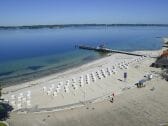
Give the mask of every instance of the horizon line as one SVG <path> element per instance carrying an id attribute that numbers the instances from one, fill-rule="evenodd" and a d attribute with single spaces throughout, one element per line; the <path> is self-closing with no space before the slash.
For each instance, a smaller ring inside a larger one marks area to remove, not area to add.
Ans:
<path id="1" fill-rule="evenodd" d="M 13 28 L 43 28 L 47 27 L 51 28 L 58 27 L 63 27 L 78 26 L 168 26 L 168 24 L 166 24 L 160 23 L 162 24 L 156 23 L 111 23 L 113 24 L 107 23 L 82 23 L 76 24 L 78 23 L 74 24 L 76 23 L 72 23 L 68 24 L 42 24 L 26 25 L 12 25 L 4 26 L 0 26 L 1 29 L 10 28 L 8 29 Z"/>

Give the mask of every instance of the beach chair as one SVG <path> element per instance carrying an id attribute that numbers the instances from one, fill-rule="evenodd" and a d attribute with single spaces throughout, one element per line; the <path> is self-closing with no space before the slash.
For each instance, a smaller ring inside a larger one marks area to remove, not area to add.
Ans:
<path id="1" fill-rule="evenodd" d="M 72 78 L 72 83 L 76 83 L 76 79 L 74 78 Z"/>
<path id="2" fill-rule="evenodd" d="M 90 80 L 89 75 L 88 73 L 86 76 L 86 84 L 90 84 Z"/>
<path id="3" fill-rule="evenodd" d="M 65 93 L 69 93 L 69 89 L 66 85 L 64 88 Z"/>
<path id="4" fill-rule="evenodd" d="M 84 86 L 83 77 L 84 76 L 80 76 L 79 83 L 80 87 L 83 87 Z"/>
<path id="5" fill-rule="evenodd" d="M 31 94 L 31 91 L 29 90 L 28 89 L 27 94 Z"/>
<path id="6" fill-rule="evenodd" d="M 14 100 L 15 99 L 15 95 L 11 95 L 11 99 Z"/>
<path id="7" fill-rule="evenodd" d="M 52 83 L 51 88 L 53 88 L 54 90 L 55 86 L 54 83 L 53 85 Z"/>
<path id="8" fill-rule="evenodd" d="M 26 101 L 26 97 L 23 97 L 22 100 L 23 103 L 27 102 Z"/>
<path id="9" fill-rule="evenodd" d="M 16 101 L 11 101 L 11 105 L 14 106 L 16 105 Z"/>
<path id="10" fill-rule="evenodd" d="M 53 96 L 57 96 L 57 92 L 55 90 L 53 93 Z"/>
<path id="11" fill-rule="evenodd" d="M 74 90 L 78 89 L 77 85 L 75 83 L 73 87 Z"/>
<path id="12" fill-rule="evenodd" d="M 17 109 L 21 109 L 21 103 L 18 103 L 17 105 Z"/>
<path id="13" fill-rule="evenodd" d="M 118 70 L 114 69 L 112 70 L 113 74 L 116 74 L 118 72 L 116 71 Z"/>
<path id="14" fill-rule="evenodd" d="M 49 91 L 52 92 L 53 92 L 54 89 L 51 87 L 49 87 Z"/>
<path id="15" fill-rule="evenodd" d="M 44 93 L 45 91 L 46 93 L 47 89 L 44 85 L 43 90 Z"/>
<path id="16" fill-rule="evenodd" d="M 101 69 L 102 74 L 105 79 L 107 76 L 104 69 Z"/>
<path id="17" fill-rule="evenodd" d="M 58 93 L 61 92 L 59 91 L 62 89 L 57 87 L 55 91 Z"/>
<path id="18" fill-rule="evenodd" d="M 60 87 L 63 86 L 63 82 L 59 82 L 59 84 L 58 84 Z"/>
<path id="19" fill-rule="evenodd" d="M 51 95 L 51 91 L 49 89 L 47 92 L 47 95 Z"/>
<path id="20" fill-rule="evenodd" d="M 111 76 L 112 74 L 112 73 L 109 67 L 108 66 L 107 71 L 108 75 Z"/>
<path id="21" fill-rule="evenodd" d="M 21 98 L 22 99 L 19 95 L 17 98 L 18 102 L 21 102 Z"/>
<path id="22" fill-rule="evenodd" d="M 91 74 L 92 81 L 95 82 L 96 80 L 96 78 L 93 72 Z"/>
<path id="23" fill-rule="evenodd" d="M 96 74 L 98 78 L 98 79 L 102 79 L 102 77 L 100 75 L 99 71 L 97 71 Z"/>
<path id="24" fill-rule="evenodd" d="M 72 86 L 75 91 L 77 88 L 78 88 L 76 83 L 76 79 L 74 77 L 72 80 Z"/>
<path id="25" fill-rule="evenodd" d="M 56 90 L 61 90 L 61 86 L 58 84 L 56 88 Z"/>
<path id="26" fill-rule="evenodd" d="M 31 105 L 31 104 L 30 100 L 27 100 L 26 103 L 27 107 L 30 107 Z"/>
<path id="27" fill-rule="evenodd" d="M 116 67 L 114 66 L 112 66 L 112 69 L 116 69 Z"/>
<path id="28" fill-rule="evenodd" d="M 69 86 L 70 85 L 70 81 L 68 79 L 66 82 L 66 86 Z"/>
<path id="29" fill-rule="evenodd" d="M 18 95 L 22 98 L 23 97 L 23 93 L 21 93 Z"/>

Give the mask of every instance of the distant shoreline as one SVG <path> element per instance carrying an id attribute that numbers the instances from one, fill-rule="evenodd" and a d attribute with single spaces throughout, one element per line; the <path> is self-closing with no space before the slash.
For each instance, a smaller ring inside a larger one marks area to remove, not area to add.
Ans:
<path id="1" fill-rule="evenodd" d="M 60 28 L 75 27 L 91 27 L 95 26 L 93 27 L 98 26 L 112 27 L 117 26 L 129 26 L 133 27 L 138 26 L 153 26 L 164 27 L 168 27 L 168 24 L 57 24 L 55 25 L 31 25 L 15 26 L 0 26 L 0 30 L 16 29 L 38 29 L 47 28 L 51 29 L 56 28 Z"/>

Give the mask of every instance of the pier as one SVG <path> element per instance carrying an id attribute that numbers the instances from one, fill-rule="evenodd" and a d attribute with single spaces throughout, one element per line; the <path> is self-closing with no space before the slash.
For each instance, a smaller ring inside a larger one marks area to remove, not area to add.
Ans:
<path id="1" fill-rule="evenodd" d="M 168 45 L 164 45 L 162 46 L 168 48 Z"/>
<path id="2" fill-rule="evenodd" d="M 116 50 L 111 49 L 99 46 L 98 47 L 94 47 L 82 45 L 79 45 L 75 47 L 78 47 L 79 49 L 92 50 L 99 52 L 112 53 L 117 53 L 131 55 L 138 56 L 142 56 L 146 57 L 146 55 L 133 53 L 124 51 Z"/>

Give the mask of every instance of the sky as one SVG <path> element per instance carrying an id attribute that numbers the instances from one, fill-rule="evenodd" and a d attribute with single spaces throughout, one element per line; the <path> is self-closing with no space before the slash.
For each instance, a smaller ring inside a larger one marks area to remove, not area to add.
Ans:
<path id="1" fill-rule="evenodd" d="M 102 24 L 116 24 L 137 23 L 168 24 L 168 0 L 0 0 L 0 26 L 18 26 L 22 25 L 55 24 L 89 24 L 93 23 Z"/>

